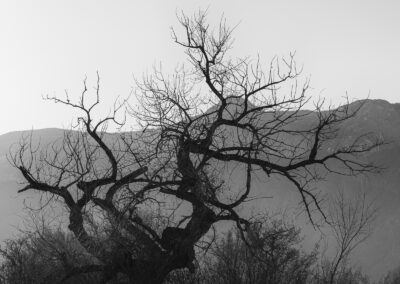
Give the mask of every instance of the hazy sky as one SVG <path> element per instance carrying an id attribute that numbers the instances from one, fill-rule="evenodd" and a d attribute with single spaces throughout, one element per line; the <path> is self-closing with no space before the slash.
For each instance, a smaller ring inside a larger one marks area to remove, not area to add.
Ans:
<path id="1" fill-rule="evenodd" d="M 97 69 L 101 75 L 102 95 L 105 112 L 118 95 L 122 97 L 128 96 L 134 84 L 133 79 L 161 61 L 167 68 L 185 61 L 183 50 L 172 42 L 170 26 L 177 27 L 176 12 L 183 11 L 190 14 L 201 8 L 208 8 L 210 22 L 215 23 L 223 13 L 231 25 L 239 24 L 234 34 L 235 40 L 233 54 L 239 56 L 260 56 L 267 63 L 275 55 L 282 56 L 296 50 L 298 64 L 304 64 L 303 76 L 310 76 L 314 94 L 326 97 L 336 105 L 347 92 L 351 98 L 380 98 L 393 102 L 400 102 L 399 68 L 400 64 L 400 1 L 383 0 L 377 1 L 360 0 L 270 1 L 199 1 L 177 0 L 171 1 L 67 0 L 63 1 L 1 0 L 0 5 L 0 97 L 0 134 L 10 131 L 46 127 L 67 127 L 75 116 L 71 110 L 42 100 L 44 94 L 64 96 L 64 91 L 68 90 L 72 97 L 80 94 L 83 77 L 88 76 L 88 86 L 93 86 Z"/>

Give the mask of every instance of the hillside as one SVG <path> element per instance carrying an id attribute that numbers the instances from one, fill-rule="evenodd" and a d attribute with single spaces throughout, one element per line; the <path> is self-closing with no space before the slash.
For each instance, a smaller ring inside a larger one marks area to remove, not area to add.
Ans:
<path id="1" fill-rule="evenodd" d="M 364 133 L 375 133 L 389 143 L 370 153 L 363 158 L 375 162 L 384 168 L 381 174 L 365 176 L 355 178 L 333 175 L 327 180 L 316 185 L 317 189 L 324 193 L 329 194 L 339 189 L 348 191 L 361 189 L 369 193 L 370 198 L 374 199 L 379 209 L 379 215 L 376 222 L 376 229 L 371 238 L 356 251 L 353 261 L 376 280 L 388 270 L 400 265 L 400 206 L 400 146 L 400 104 L 391 104 L 382 100 L 366 100 L 358 115 L 345 123 L 340 131 L 337 143 Z M 34 193 L 17 194 L 20 178 L 18 172 L 8 164 L 6 155 L 13 144 L 17 143 L 22 135 L 28 135 L 30 131 L 23 132 L 12 132 L 0 136 L 0 241 L 9 237 L 16 231 L 15 227 L 20 223 L 24 199 L 38 198 Z M 266 199 L 260 199 L 252 203 L 251 210 L 258 211 L 273 211 L 296 207 L 299 201 L 297 193 L 289 184 L 279 179 L 269 180 L 260 177 L 254 181 L 254 191 L 256 196 L 270 197 Z M 57 139 L 62 138 L 63 130 L 59 129 L 43 129 L 33 131 L 33 141 L 45 145 Z M 306 225 L 307 221 L 303 216 L 294 215 L 298 224 L 304 226 L 304 233 L 307 237 L 305 247 L 319 240 L 319 233 L 311 227 Z M 238 184 L 245 179 L 231 171 L 226 172 L 231 172 L 223 178 L 232 185 Z M 236 166 L 232 164 L 232 170 Z"/>

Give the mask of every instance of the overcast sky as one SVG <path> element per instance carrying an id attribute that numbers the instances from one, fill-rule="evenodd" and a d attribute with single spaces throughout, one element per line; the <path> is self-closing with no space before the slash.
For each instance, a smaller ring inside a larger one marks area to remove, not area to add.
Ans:
<path id="1" fill-rule="evenodd" d="M 352 98 L 379 98 L 394 102 L 400 102 L 399 66 L 400 62 L 400 1 L 383 0 L 287 1 L 187 1 L 141 1 L 99 0 L 31 1 L 2 0 L 0 4 L 0 97 L 0 134 L 16 130 L 51 127 L 68 127 L 75 115 L 71 110 L 42 100 L 43 95 L 57 95 L 63 97 L 65 89 L 76 98 L 81 90 L 83 78 L 88 75 L 88 86 L 94 86 L 96 70 L 100 72 L 104 105 L 103 111 L 107 110 L 117 96 L 126 97 L 134 85 L 133 79 L 160 62 L 168 68 L 185 61 L 182 48 L 175 45 L 171 39 L 170 26 L 177 27 L 176 12 L 183 11 L 189 15 L 201 8 L 208 8 L 210 22 L 215 23 L 223 13 L 230 25 L 239 24 L 234 34 L 235 40 L 233 56 L 260 56 L 266 63 L 274 56 L 284 56 L 295 50 L 298 64 L 304 65 L 303 76 L 311 78 L 312 94 L 326 97 L 335 105 L 347 94 Z"/>

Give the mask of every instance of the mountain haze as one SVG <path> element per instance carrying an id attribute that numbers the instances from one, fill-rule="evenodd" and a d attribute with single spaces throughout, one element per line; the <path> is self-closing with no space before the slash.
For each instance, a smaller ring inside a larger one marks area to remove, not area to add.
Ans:
<path id="1" fill-rule="evenodd" d="M 371 174 L 367 176 L 349 177 L 334 175 L 330 175 L 326 181 L 316 184 L 317 189 L 328 195 L 340 189 L 350 192 L 360 190 L 367 192 L 369 197 L 375 200 L 379 212 L 374 233 L 368 241 L 360 246 L 353 258 L 353 263 L 360 267 L 374 279 L 378 279 L 389 270 L 400 265 L 400 123 L 400 104 L 394 104 L 381 100 L 365 100 L 356 117 L 350 119 L 344 123 L 335 142 L 339 143 L 366 133 L 373 133 L 389 143 L 367 154 L 362 158 L 373 162 L 385 169 L 379 174 Z M 22 135 L 29 135 L 32 131 L 20 131 L 0 135 L 0 240 L 11 237 L 16 230 L 15 226 L 21 223 L 21 218 L 24 198 L 36 198 L 34 193 L 17 194 L 17 190 L 22 186 L 17 183 L 22 180 L 17 170 L 10 165 L 6 158 L 11 146 L 17 145 Z M 274 211 L 280 208 L 290 208 L 298 205 L 300 199 L 296 190 L 288 183 L 279 179 L 267 180 L 263 177 L 254 181 L 254 196 L 270 197 L 266 199 L 259 199 L 252 203 L 252 210 L 264 210 Z M 46 145 L 63 137 L 63 129 L 48 129 L 34 130 L 32 133 L 33 141 Z M 319 233 L 306 224 L 308 220 L 303 215 L 295 218 L 299 225 L 304 226 L 303 232 L 307 237 L 309 244 L 318 241 Z M 245 179 L 239 175 L 231 174 L 224 177 L 231 185 L 239 184 Z M 232 168 L 236 167 L 232 163 Z"/>

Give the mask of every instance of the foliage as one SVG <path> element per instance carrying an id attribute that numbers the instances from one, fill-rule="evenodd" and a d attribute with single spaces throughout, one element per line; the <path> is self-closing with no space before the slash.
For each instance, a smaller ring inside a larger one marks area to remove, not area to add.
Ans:
<path id="1" fill-rule="evenodd" d="M 212 245 L 208 253 L 198 260 L 195 272 L 180 269 L 170 273 L 164 283 L 176 284 L 197 283 L 233 284 L 282 283 L 286 284 L 297 283 L 323 284 L 329 282 L 333 263 L 319 254 L 317 246 L 313 251 L 306 253 L 301 247 L 300 229 L 276 219 L 267 221 L 253 223 L 248 233 L 248 238 L 243 239 L 239 230 L 231 230 L 221 235 Z M 74 267 L 85 267 L 93 261 L 72 234 L 60 229 L 41 224 L 32 230 L 23 231 L 20 237 L 6 241 L 0 249 L 0 273 L 1 283 L 23 284 L 28 283 L 99 283 L 103 280 L 100 273 L 88 273 L 78 274 L 73 271 Z M 367 277 L 358 270 L 354 269 L 346 263 L 342 263 L 333 283 L 338 284 L 366 284 L 370 283 Z M 98 238 L 109 235 L 100 232 L 114 229 L 110 224 L 96 229 Z M 398 272 L 392 272 L 386 276 L 384 284 L 395 283 Z M 121 274 L 113 280 L 106 283 L 130 283 L 128 279 Z M 124 247 L 128 244 L 122 238 L 117 241 Z M 110 240 L 104 239 L 101 242 L 110 244 Z"/>
<path id="2" fill-rule="evenodd" d="M 286 225 L 281 222 L 276 220 L 267 225 L 258 223 L 252 225 L 249 233 L 248 244 L 245 243 L 238 232 L 234 235 L 231 231 L 224 240 L 217 245 L 213 252 L 215 258 L 215 262 L 207 268 L 213 277 L 211 282 L 220 283 L 298 283 L 306 283 L 312 272 L 312 268 L 317 259 L 317 252 L 305 253 L 299 247 L 301 242 L 300 231 L 293 226 Z"/>
<path id="3" fill-rule="evenodd" d="M 13 283 L 17 284 L 40 283 L 61 283 L 68 274 L 72 272 L 74 265 L 79 264 L 84 265 L 92 262 L 90 255 L 86 254 L 80 244 L 70 233 L 66 233 L 60 229 L 52 229 L 46 226 L 38 228 L 34 231 L 26 231 L 22 233 L 20 237 L 7 240 L 0 249 L 1 262 L 0 271 L 1 283 Z M 65 283 L 98 283 L 100 278 L 94 274 L 82 274 L 66 279 Z"/>

